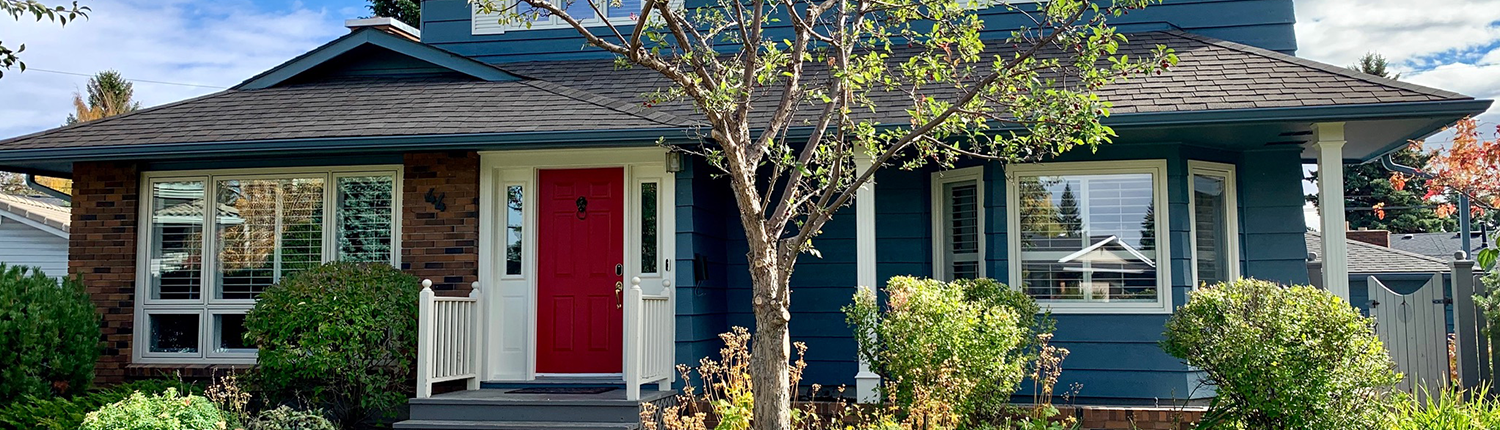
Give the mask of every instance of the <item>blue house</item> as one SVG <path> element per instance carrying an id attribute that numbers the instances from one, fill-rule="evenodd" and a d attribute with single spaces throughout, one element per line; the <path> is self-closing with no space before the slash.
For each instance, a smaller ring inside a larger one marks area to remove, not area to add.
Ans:
<path id="1" fill-rule="evenodd" d="M 179 371 L 191 375 L 254 364 L 256 351 L 241 340 L 243 315 L 265 288 L 306 261 L 386 261 L 433 283 L 424 304 L 423 383 L 408 428 L 461 420 L 635 420 L 636 402 L 661 399 L 676 385 L 671 366 L 718 354 L 718 334 L 752 322 L 744 238 L 725 184 L 703 160 L 676 155 L 660 145 L 700 145 L 692 105 L 645 105 L 640 96 L 666 85 L 648 70 L 615 68 L 609 55 L 587 48 L 574 30 L 541 21 L 529 28 L 501 26 L 462 0 L 425 0 L 420 31 L 386 19 L 350 20 L 352 32 L 220 93 L 0 141 L 0 169 L 73 178 L 69 270 L 82 275 L 103 316 L 106 349 L 96 373 L 105 382 Z M 792 336 L 808 344 L 806 384 L 851 387 L 849 393 L 866 399 L 881 379 L 861 366 L 841 309 L 859 289 L 898 275 L 941 278 L 991 277 L 1028 292 L 1057 317 L 1056 343 L 1071 350 L 1060 385 L 1080 384 L 1080 404 L 1149 405 L 1209 398 L 1201 373 L 1159 350 L 1163 322 L 1196 285 L 1243 277 L 1307 284 L 1301 164 L 1314 161 L 1325 171 L 1372 160 L 1491 105 L 1487 100 L 1372 76 L 1296 57 L 1292 0 L 1168 0 L 1113 22 L 1131 38 L 1125 52 L 1143 52 L 1159 44 L 1175 49 L 1181 63 L 1166 74 L 1132 79 L 1101 91 L 1115 106 L 1107 121 L 1121 136 L 1096 152 L 1074 151 L 1043 163 L 1005 166 L 972 162 L 955 169 L 885 170 L 820 236 L 821 258 L 803 257 L 793 278 Z M 1349 297 L 1340 177 L 1321 183 L 1326 289 Z M 625 387 L 594 415 L 560 414 L 547 406 L 604 404 L 567 397 L 518 399 L 509 388 L 552 385 Z M 1017 14 L 980 9 L 988 36 L 1003 38 L 1025 18 Z M 425 397 L 448 380 L 461 391 Z M 470 308 L 441 320 L 431 309 Z M 282 240 L 290 232 L 315 234 L 318 240 Z M 1067 222 L 1051 215 L 1065 209 L 1078 215 Z"/>

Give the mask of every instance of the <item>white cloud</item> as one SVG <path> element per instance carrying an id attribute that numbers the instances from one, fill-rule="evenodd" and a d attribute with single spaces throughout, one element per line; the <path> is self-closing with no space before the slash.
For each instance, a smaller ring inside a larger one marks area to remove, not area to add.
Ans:
<path id="1" fill-rule="evenodd" d="M 351 7 L 335 11 L 312 9 L 296 3 L 290 10 L 269 12 L 258 9 L 252 2 L 218 2 L 118 0 L 90 2 L 90 18 L 59 27 L 56 23 L 23 21 L 0 24 L 0 37 L 8 46 L 25 43 L 27 48 L 21 55 L 29 68 L 88 74 L 113 68 L 134 82 L 135 97 L 148 107 L 210 93 L 218 89 L 149 83 L 140 80 L 195 84 L 226 88 L 343 34 L 342 19 L 353 17 Z M 60 125 L 71 111 L 71 95 L 84 87 L 88 78 L 33 70 L 22 73 L 12 68 L 0 81 L 0 138 L 40 131 Z"/>
<path id="2" fill-rule="evenodd" d="M 1376 52 L 1388 58 L 1403 81 L 1453 91 L 1481 99 L 1500 99 L 1500 12 L 1500 0 L 1427 0 L 1419 2 L 1407 0 L 1300 0 L 1295 3 L 1297 16 L 1298 56 L 1337 65 L 1350 65 L 1367 52 Z M 1477 117 L 1482 124 L 1492 126 L 1500 122 L 1500 105 Z M 1447 133 L 1431 137 L 1428 142 L 1441 142 L 1451 138 Z"/>
<path id="3" fill-rule="evenodd" d="M 1342 65 L 1351 64 L 1366 52 L 1377 52 L 1399 63 L 1423 59 L 1434 54 L 1466 51 L 1491 45 L 1500 39 L 1500 13 L 1500 0 L 1298 0 L 1295 4 L 1298 23 L 1296 29 L 1299 41 L 1299 55 L 1315 60 Z"/>

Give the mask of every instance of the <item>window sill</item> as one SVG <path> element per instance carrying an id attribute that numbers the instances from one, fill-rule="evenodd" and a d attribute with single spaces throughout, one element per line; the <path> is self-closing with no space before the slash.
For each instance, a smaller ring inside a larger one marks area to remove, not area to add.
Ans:
<path id="1" fill-rule="evenodd" d="M 1041 308 L 1043 312 L 1049 312 L 1056 315 L 1067 315 L 1071 314 L 1086 315 L 1147 315 L 1168 314 L 1172 313 L 1170 304 L 1162 302 L 1136 302 L 1132 303 L 1120 302 L 1075 302 L 1038 300 L 1037 303 Z"/>

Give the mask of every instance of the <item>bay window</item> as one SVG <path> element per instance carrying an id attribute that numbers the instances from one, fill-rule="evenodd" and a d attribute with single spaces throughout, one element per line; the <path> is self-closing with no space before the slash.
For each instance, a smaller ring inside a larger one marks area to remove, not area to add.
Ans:
<path id="1" fill-rule="evenodd" d="M 142 226 L 141 299 L 137 301 L 137 321 L 144 325 L 136 339 L 137 363 L 254 363 L 255 349 L 244 340 L 244 315 L 267 288 L 287 276 L 332 260 L 396 264 L 399 165 L 330 169 L 264 169 L 184 172 L 149 172 L 144 175 Z"/>
<path id="2" fill-rule="evenodd" d="M 1010 166 L 1007 174 L 1010 251 L 1011 283 L 1055 311 L 1087 313 L 1135 313 L 1168 312 L 1171 308 L 1165 186 L 1166 167 L 1164 161 L 1111 161 L 1021 165 Z"/>

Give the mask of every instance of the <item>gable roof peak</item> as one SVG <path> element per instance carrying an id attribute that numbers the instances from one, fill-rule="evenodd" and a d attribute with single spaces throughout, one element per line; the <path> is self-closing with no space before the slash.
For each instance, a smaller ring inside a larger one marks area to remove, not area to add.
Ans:
<path id="1" fill-rule="evenodd" d="M 328 64 L 359 48 L 370 46 L 377 47 L 389 52 L 425 62 L 449 71 L 486 81 L 516 81 L 524 78 L 494 66 L 391 33 L 374 26 L 362 26 L 345 35 L 246 80 L 230 89 L 235 90 L 252 90 L 273 87 L 289 81 L 319 66 Z"/>

